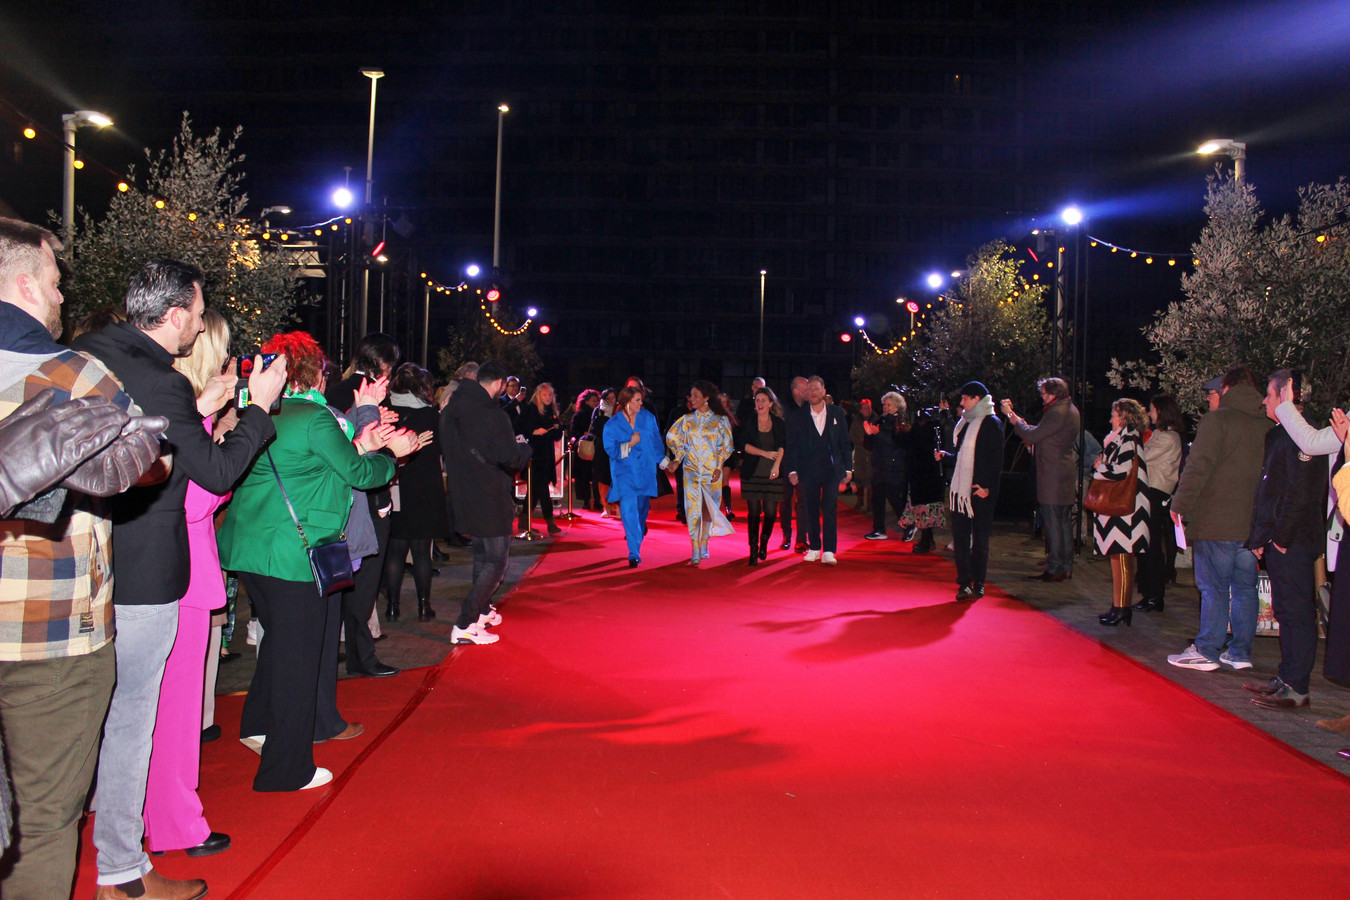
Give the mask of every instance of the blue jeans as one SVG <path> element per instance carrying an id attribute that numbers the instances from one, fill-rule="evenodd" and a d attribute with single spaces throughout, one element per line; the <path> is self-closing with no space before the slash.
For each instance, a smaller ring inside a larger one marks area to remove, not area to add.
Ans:
<path id="1" fill-rule="evenodd" d="M 115 641 L 117 683 L 112 694 L 99 755 L 93 838 L 97 851 L 98 885 L 118 885 L 144 876 L 153 868 L 142 846 L 144 828 L 143 813 L 153 733 L 157 716 L 160 687 L 168 655 L 177 637 L 178 603 L 149 605 L 115 605 L 116 636 Z"/>
<path id="2" fill-rule="evenodd" d="M 473 537 L 472 542 L 473 559 L 472 568 L 472 584 L 462 603 L 461 613 L 456 622 L 457 628 L 466 629 L 490 608 L 492 596 L 502 581 L 508 566 L 511 535 L 491 537 Z"/>
<path id="3" fill-rule="evenodd" d="M 1258 613 L 1257 580 L 1258 565 L 1256 557 L 1238 541 L 1217 541 L 1199 540 L 1194 542 L 1194 574 L 1201 597 L 1200 632 L 1195 641 L 1196 649 L 1211 662 L 1217 662 L 1230 626 L 1232 634 L 1228 655 L 1235 660 L 1250 661 Z"/>

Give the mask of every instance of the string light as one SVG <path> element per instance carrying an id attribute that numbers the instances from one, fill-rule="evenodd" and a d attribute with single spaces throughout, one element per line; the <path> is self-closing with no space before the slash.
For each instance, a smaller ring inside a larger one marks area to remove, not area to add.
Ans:
<path id="1" fill-rule="evenodd" d="M 1152 253 L 1126 247 L 1109 242 L 1097 237 L 1089 235 L 1089 246 L 1096 249 L 1099 245 L 1110 249 L 1110 253 L 1124 252 L 1129 254 L 1130 258 L 1135 259 L 1142 255 L 1146 264 L 1152 264 L 1157 259 L 1166 259 L 1169 266 L 1175 266 L 1178 260 L 1184 260 L 1190 258 L 1190 254 L 1174 253 Z M 1193 260 L 1193 264 L 1199 264 Z"/>

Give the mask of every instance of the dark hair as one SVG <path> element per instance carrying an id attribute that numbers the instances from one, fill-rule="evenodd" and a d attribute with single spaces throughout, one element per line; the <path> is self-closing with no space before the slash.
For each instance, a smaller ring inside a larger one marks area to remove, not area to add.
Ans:
<path id="1" fill-rule="evenodd" d="M 1048 377 L 1039 380 L 1037 383 L 1037 389 L 1042 392 L 1050 394 L 1058 400 L 1069 396 L 1069 388 L 1067 383 L 1064 379 L 1057 377 Z"/>
<path id="2" fill-rule="evenodd" d="M 624 411 L 629 401 L 636 395 L 642 395 L 645 403 L 645 396 L 646 392 L 644 388 L 630 385 L 626 385 L 618 394 L 616 400 L 614 414 L 617 415 Z"/>
<path id="3" fill-rule="evenodd" d="M 581 411 L 585 405 L 587 400 L 592 396 L 596 397 L 598 402 L 600 395 L 598 391 L 594 389 L 584 389 L 578 396 L 574 408 L 575 411 Z"/>
<path id="4" fill-rule="evenodd" d="M 1259 390 L 1256 380 L 1249 368 L 1244 365 L 1238 364 L 1229 368 L 1224 374 L 1221 381 L 1221 389 L 1230 389 L 1239 384 L 1247 384 L 1255 389 Z"/>
<path id="5" fill-rule="evenodd" d="M 1307 389 L 1306 383 L 1300 370 L 1284 368 L 1271 373 L 1268 377 L 1268 382 L 1274 382 L 1277 391 L 1282 391 L 1285 385 L 1293 381 L 1294 404 L 1300 404 L 1304 403 L 1304 395 Z"/>
<path id="6" fill-rule="evenodd" d="M 499 380 L 503 380 L 507 378 L 507 371 L 503 365 L 493 360 L 488 360 L 479 365 L 477 376 L 477 380 L 480 385 L 485 385 L 491 382 Z"/>
<path id="7" fill-rule="evenodd" d="M 755 390 L 753 396 L 757 397 L 762 394 L 770 400 L 770 415 L 781 419 L 783 414 L 780 402 L 772 390 L 766 385 Z"/>
<path id="8" fill-rule="evenodd" d="M 1150 403 L 1155 409 L 1157 413 L 1156 429 L 1182 434 L 1185 430 L 1185 419 L 1174 396 L 1169 393 L 1158 393 L 1151 398 Z"/>
<path id="9" fill-rule="evenodd" d="M 708 401 L 709 408 L 715 415 L 724 417 L 731 418 L 719 396 L 720 391 L 714 383 L 704 380 L 698 380 L 693 383 L 692 388 L 697 389 Z"/>
<path id="10" fill-rule="evenodd" d="M 626 387 L 630 382 L 636 382 L 636 386 L 642 389 L 644 394 L 648 392 L 644 382 L 640 377 L 634 375 L 628 377 L 625 382 Z"/>
<path id="11" fill-rule="evenodd" d="M 125 315 L 122 310 L 112 305 L 103 305 L 93 310 L 82 318 L 76 323 L 70 336 L 71 339 L 85 333 L 99 331 L 113 324 L 125 321 Z"/>
<path id="12" fill-rule="evenodd" d="M 354 350 L 348 374 L 359 373 L 377 377 L 388 370 L 392 370 L 401 356 L 399 345 L 393 337 L 384 333 L 371 333 L 361 339 Z"/>
<path id="13" fill-rule="evenodd" d="M 390 381 L 389 390 L 392 393 L 410 394 L 428 404 L 432 404 L 432 380 L 428 371 L 413 363 L 407 362 L 399 366 Z"/>
<path id="14" fill-rule="evenodd" d="M 152 259 L 144 264 L 133 278 L 125 297 L 127 322 L 144 331 L 156 328 L 163 324 L 172 308 L 191 309 L 196 293 L 194 289 L 204 287 L 204 275 L 201 269 L 191 264 L 169 259 Z"/>

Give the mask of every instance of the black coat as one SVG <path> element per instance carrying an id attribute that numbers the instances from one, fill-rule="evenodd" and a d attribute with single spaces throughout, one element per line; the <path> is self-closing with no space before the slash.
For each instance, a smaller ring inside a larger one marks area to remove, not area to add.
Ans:
<path id="1" fill-rule="evenodd" d="M 530 444 L 516 441 L 509 416 L 476 381 L 464 380 L 446 405 L 440 416 L 440 439 L 447 477 L 447 491 L 457 530 L 478 537 L 502 537 L 512 534 L 515 510 L 513 487 L 516 474 L 531 460 Z"/>
<path id="2" fill-rule="evenodd" d="M 980 428 L 975 449 L 975 457 L 971 484 L 989 490 L 989 500 L 996 500 L 999 493 L 1003 463 L 1004 441 L 1003 421 L 995 414 L 990 414 Z M 951 458 L 954 463 L 961 447 L 969 435 L 971 426 L 967 425 L 956 438 L 956 447 Z"/>
<path id="3" fill-rule="evenodd" d="M 1324 550 L 1326 539 L 1325 523 L 1327 486 L 1326 457 L 1303 454 L 1282 425 L 1267 431 L 1262 476 L 1255 495 L 1249 536 L 1245 546 L 1254 549 L 1273 543 L 1285 549 L 1298 546 L 1319 554 Z"/>
<path id="4" fill-rule="evenodd" d="M 173 603 L 187 593 L 190 568 L 185 499 L 189 479 L 214 494 L 228 493 L 249 469 L 260 449 L 277 433 L 266 410 L 253 405 L 242 411 L 237 425 L 218 445 L 204 428 L 190 381 L 172 367 L 173 357 L 136 327 L 124 322 L 76 338 L 71 347 L 91 354 L 113 372 L 146 415 L 166 416 L 170 423 L 165 435 L 174 459 L 170 478 L 158 485 L 135 488 L 112 499 L 111 514 L 113 525 L 114 604 L 147 605 Z"/>
<path id="5" fill-rule="evenodd" d="M 398 468 L 399 510 L 391 516 L 391 537 L 409 540 L 448 537 L 449 531 L 442 474 L 440 439 L 434 436 L 432 442 L 401 461 Z M 398 426 L 419 433 L 430 430 L 435 435 L 438 430 L 439 414 L 432 406 L 409 407 L 391 401 L 390 407 L 399 415 Z"/>
<path id="6" fill-rule="evenodd" d="M 909 431 L 901 433 L 908 448 L 908 471 L 910 502 L 917 506 L 943 501 L 944 482 L 940 463 L 934 457 L 934 451 L 941 448 L 941 425 L 935 420 L 921 416 Z"/>
<path id="7" fill-rule="evenodd" d="M 563 431 L 557 414 L 548 406 L 542 413 L 534 403 L 525 403 L 515 425 L 516 431 L 528 440 L 533 450 L 531 462 L 532 477 L 537 496 L 540 486 L 557 482 L 557 457 L 555 453 L 555 444 L 562 437 Z M 541 427 L 546 433 L 537 435 L 533 432 Z"/>
<path id="8" fill-rule="evenodd" d="M 909 461 L 909 432 L 896 430 L 900 424 L 898 416 L 886 413 L 876 424 L 880 429 L 876 435 L 866 435 L 864 443 L 872 455 L 872 483 L 880 485 L 905 485 L 908 479 Z"/>

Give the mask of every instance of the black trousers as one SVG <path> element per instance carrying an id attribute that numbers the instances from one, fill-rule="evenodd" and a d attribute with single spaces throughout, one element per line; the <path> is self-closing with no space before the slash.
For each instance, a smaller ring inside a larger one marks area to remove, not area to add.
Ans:
<path id="1" fill-rule="evenodd" d="M 958 585 L 982 585 L 986 578 L 989 550 L 994 514 L 994 502 L 992 498 L 971 497 L 972 516 L 968 516 L 956 511 L 950 511 Z"/>
<path id="2" fill-rule="evenodd" d="M 1341 540 L 1337 554 L 1337 564 L 1333 582 L 1333 590 L 1325 645 L 1324 676 L 1343 685 L 1350 685 L 1350 539 Z"/>
<path id="3" fill-rule="evenodd" d="M 1278 669 L 1279 678 L 1299 693 L 1307 694 L 1318 642 L 1314 563 L 1319 553 L 1314 549 L 1295 545 L 1288 548 L 1286 553 L 1281 553 L 1268 543 L 1263 554 L 1271 584 L 1272 608 L 1279 627 L 1281 659 Z"/>
<path id="4" fill-rule="evenodd" d="M 239 577 L 254 605 L 254 611 L 264 629 L 254 673 L 243 707 L 240 728 L 241 736 L 266 735 L 261 760 L 253 785 L 257 791 L 293 791 L 304 787 L 314 776 L 313 742 L 316 738 L 316 711 L 321 671 L 327 669 L 336 681 L 336 659 L 324 659 L 325 635 L 338 617 L 340 601 L 335 595 L 320 600 L 313 581 L 291 581 L 254 573 L 240 572 Z"/>
<path id="5" fill-rule="evenodd" d="M 783 478 L 783 501 L 781 505 L 781 518 L 783 538 L 784 542 L 791 542 L 792 538 L 794 513 L 797 519 L 798 542 L 805 543 L 803 520 L 803 496 L 799 486 L 794 486 L 788 478 Z"/>
<path id="6" fill-rule="evenodd" d="M 380 517 L 372 502 L 371 517 L 377 538 L 378 550 L 376 554 L 364 558 L 354 576 L 354 586 L 341 594 L 341 625 L 345 632 L 346 658 L 346 671 L 354 674 L 363 672 L 376 662 L 374 640 L 369 627 L 369 619 L 374 608 L 383 577 L 384 564 L 391 524 L 390 516 Z"/>
<path id="7" fill-rule="evenodd" d="M 887 482 L 880 482 L 872 482 L 873 495 L 872 502 L 873 532 L 884 532 L 886 523 L 886 504 L 889 503 L 897 518 L 902 518 L 904 514 L 908 487 L 907 481 Z"/>
<path id="8" fill-rule="evenodd" d="M 1145 492 L 1150 502 L 1149 535 L 1148 547 L 1144 555 L 1140 558 L 1137 575 L 1137 586 L 1142 597 L 1161 600 L 1165 598 L 1165 590 L 1171 571 L 1174 566 L 1177 549 L 1175 528 L 1170 517 L 1170 495 L 1153 488 L 1146 488 Z"/>

